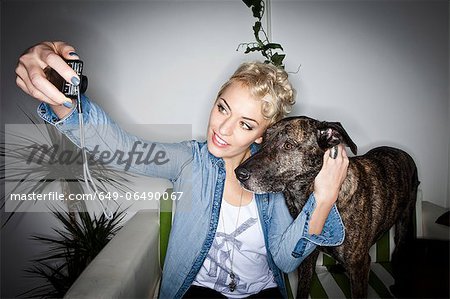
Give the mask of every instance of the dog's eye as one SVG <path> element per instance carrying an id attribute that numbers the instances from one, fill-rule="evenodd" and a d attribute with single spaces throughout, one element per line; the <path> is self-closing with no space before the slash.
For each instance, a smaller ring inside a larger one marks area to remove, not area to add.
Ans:
<path id="1" fill-rule="evenodd" d="M 294 148 L 295 146 L 295 144 L 291 143 L 293 142 L 287 141 L 283 144 L 283 148 L 286 150 L 290 150 Z"/>

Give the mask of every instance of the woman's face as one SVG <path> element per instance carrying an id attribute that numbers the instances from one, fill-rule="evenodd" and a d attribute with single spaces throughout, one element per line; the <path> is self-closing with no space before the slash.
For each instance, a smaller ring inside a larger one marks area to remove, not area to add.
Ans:
<path id="1" fill-rule="evenodd" d="M 226 88 L 222 94 L 216 101 L 210 115 L 207 136 L 207 141 L 208 149 L 214 156 L 226 159 L 240 158 L 253 142 L 261 143 L 262 139 L 262 135 L 268 126 L 270 122 L 264 118 L 261 111 L 262 102 L 252 97 L 247 87 L 238 82 L 234 82 Z"/>

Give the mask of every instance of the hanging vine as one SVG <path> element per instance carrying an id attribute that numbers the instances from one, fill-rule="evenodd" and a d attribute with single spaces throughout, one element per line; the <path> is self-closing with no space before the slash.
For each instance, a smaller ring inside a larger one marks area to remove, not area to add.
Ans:
<path id="1" fill-rule="evenodd" d="M 269 41 L 267 34 L 263 28 L 261 20 L 264 15 L 265 11 L 265 1 L 261 0 L 242 0 L 252 11 L 254 17 L 257 19 L 252 27 L 254 35 L 256 42 L 243 43 L 239 44 L 237 50 L 238 52 L 241 48 L 245 48 L 244 54 L 257 51 L 261 53 L 265 59 L 264 63 L 270 63 L 276 66 L 280 67 L 284 69 L 283 61 L 286 55 L 282 52 L 284 51 L 281 45 L 277 43 L 273 43 Z M 280 49 L 280 53 L 278 52 Z"/>

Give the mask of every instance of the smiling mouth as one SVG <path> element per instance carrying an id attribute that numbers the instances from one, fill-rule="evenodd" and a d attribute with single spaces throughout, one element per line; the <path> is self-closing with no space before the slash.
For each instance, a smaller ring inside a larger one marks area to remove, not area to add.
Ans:
<path id="1" fill-rule="evenodd" d="M 226 141 L 222 139 L 214 132 L 213 133 L 212 139 L 215 144 L 221 147 L 224 147 L 229 145 Z"/>

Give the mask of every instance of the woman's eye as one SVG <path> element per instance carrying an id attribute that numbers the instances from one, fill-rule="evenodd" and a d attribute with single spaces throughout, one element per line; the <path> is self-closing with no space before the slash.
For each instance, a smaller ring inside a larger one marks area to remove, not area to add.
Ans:
<path id="1" fill-rule="evenodd" d="M 226 113 L 226 110 L 222 104 L 218 104 L 217 107 L 218 107 L 218 111 L 221 113 Z"/>
<path id="2" fill-rule="evenodd" d="M 241 122 L 241 127 L 246 130 L 253 130 L 253 127 L 248 124 L 244 122 Z"/>

